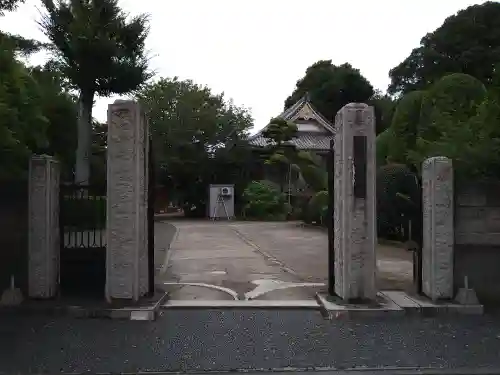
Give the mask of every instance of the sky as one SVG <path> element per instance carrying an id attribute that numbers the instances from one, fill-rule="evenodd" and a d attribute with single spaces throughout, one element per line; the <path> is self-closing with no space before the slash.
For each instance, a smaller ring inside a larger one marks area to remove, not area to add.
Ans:
<path id="1" fill-rule="evenodd" d="M 146 13 L 150 14 L 150 32 L 147 43 L 152 68 L 158 77 L 177 77 L 208 86 L 216 93 L 224 92 L 227 99 L 232 99 L 235 104 L 251 109 L 256 131 L 266 125 L 268 121 L 282 112 L 285 99 L 293 92 L 297 80 L 303 76 L 307 67 L 319 60 L 331 59 L 334 64 L 349 63 L 363 74 L 375 88 L 385 92 L 389 82 L 388 71 L 407 57 L 423 36 L 439 27 L 447 17 L 468 6 L 485 2 L 465 0 L 422 0 L 418 1 L 400 0 L 307 0 L 120 0 L 121 7 L 131 15 Z M 0 30 L 40 40 L 46 40 L 36 23 L 42 9 L 40 0 L 26 0 L 25 4 L 0 19 Z M 107 106 L 118 97 L 97 98 L 92 115 L 100 121 L 106 121 Z M 37 64 L 48 58 L 44 53 L 32 57 L 30 63 Z"/>

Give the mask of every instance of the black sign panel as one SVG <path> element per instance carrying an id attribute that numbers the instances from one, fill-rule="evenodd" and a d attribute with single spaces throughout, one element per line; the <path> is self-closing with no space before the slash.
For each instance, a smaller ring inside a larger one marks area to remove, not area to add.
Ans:
<path id="1" fill-rule="evenodd" d="M 354 189 L 354 198 L 366 198 L 367 194 L 367 140 L 366 136 L 354 136 L 353 139 L 354 170 L 355 174 Z"/>

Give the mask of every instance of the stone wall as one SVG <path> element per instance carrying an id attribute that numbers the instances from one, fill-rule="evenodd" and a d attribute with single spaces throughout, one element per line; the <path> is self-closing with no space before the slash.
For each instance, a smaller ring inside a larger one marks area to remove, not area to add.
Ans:
<path id="1" fill-rule="evenodd" d="M 454 284 L 455 290 L 463 285 L 464 276 L 468 276 L 470 287 L 474 288 L 481 302 L 485 303 L 500 302 L 500 274 L 499 270 L 500 262 L 500 181 L 495 182 L 483 183 L 456 184 L 455 191 L 455 236 L 454 259 L 455 266 L 454 275 Z"/>

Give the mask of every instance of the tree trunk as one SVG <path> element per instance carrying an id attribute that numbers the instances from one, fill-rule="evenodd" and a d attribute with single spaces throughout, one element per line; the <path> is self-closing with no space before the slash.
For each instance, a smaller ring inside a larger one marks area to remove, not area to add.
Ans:
<path id="1" fill-rule="evenodd" d="M 83 185 L 89 184 L 90 174 L 90 163 L 92 134 L 92 112 L 94 93 L 92 92 L 81 91 L 79 98 L 78 130 L 78 144 L 76 152 L 75 181 L 76 184 Z"/>

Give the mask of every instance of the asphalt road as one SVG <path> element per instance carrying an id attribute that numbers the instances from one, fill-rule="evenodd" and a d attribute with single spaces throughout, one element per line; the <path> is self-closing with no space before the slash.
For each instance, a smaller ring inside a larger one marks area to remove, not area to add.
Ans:
<path id="1" fill-rule="evenodd" d="M 261 370 L 292 368 L 329 368 L 342 369 L 366 367 L 408 367 L 461 368 L 500 367 L 500 320 L 498 316 L 429 318 L 396 318 L 325 321 L 317 311 L 299 311 L 178 310 L 166 311 L 156 322 L 119 321 L 115 320 L 81 320 L 69 318 L 59 318 L 0 315 L 0 373 L 112 373 L 143 371 L 223 371 L 252 369 Z"/>

